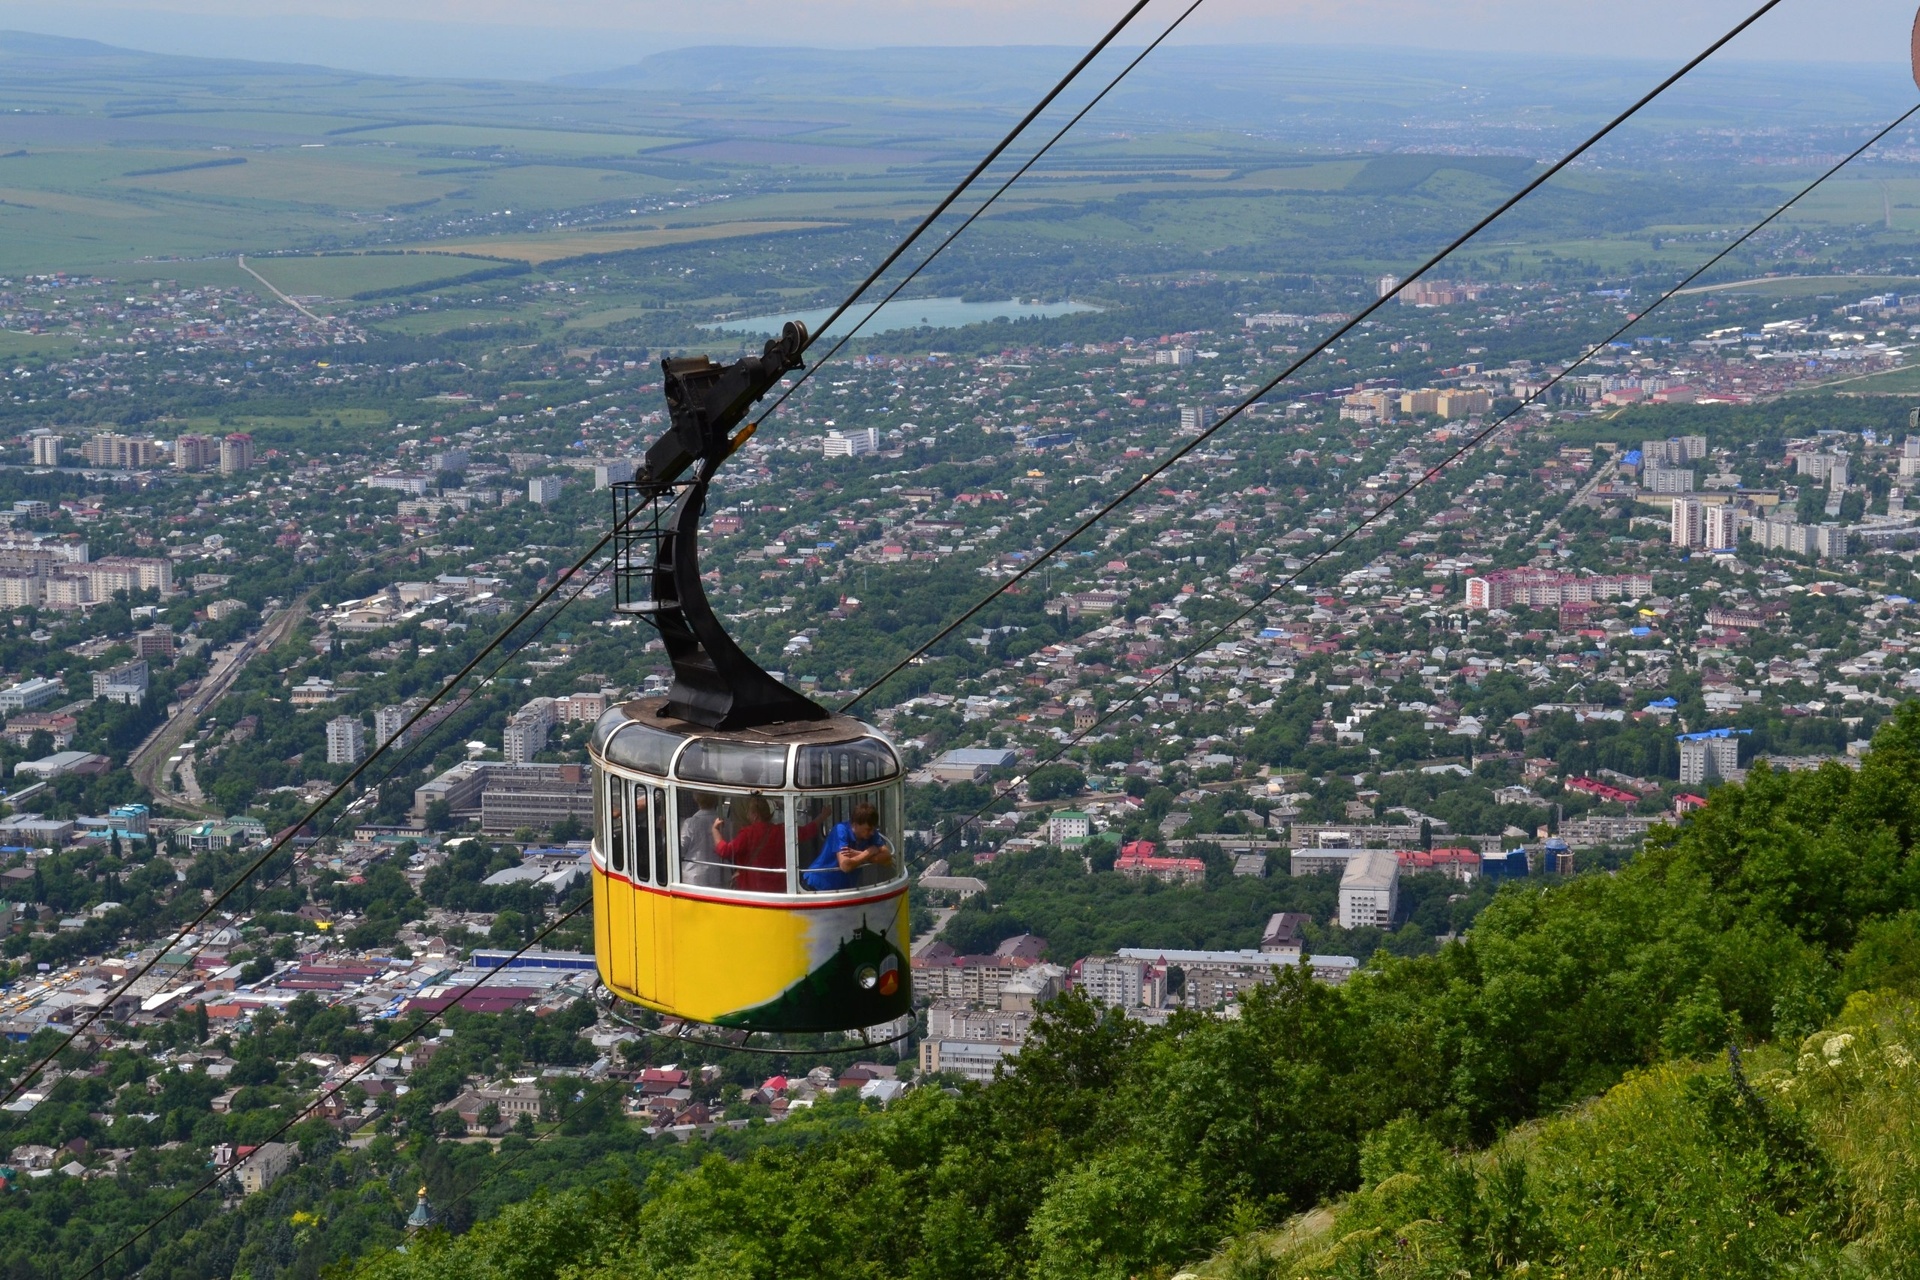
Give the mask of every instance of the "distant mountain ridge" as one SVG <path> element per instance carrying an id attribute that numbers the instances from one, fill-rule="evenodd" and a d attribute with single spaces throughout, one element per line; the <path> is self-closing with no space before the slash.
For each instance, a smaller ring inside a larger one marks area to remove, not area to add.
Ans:
<path id="1" fill-rule="evenodd" d="M 1618 110 L 1673 68 L 1663 61 L 1442 52 L 1314 45 L 1195 45 L 1159 49 L 1101 107 L 1084 130 L 1233 129 L 1286 138 L 1308 148 L 1362 151 L 1488 149 L 1543 156 Z M 1076 46 L 888 46 L 870 49 L 704 46 L 664 51 L 612 69 L 505 83 L 679 100 L 759 100 L 788 117 L 808 104 L 858 106 L 903 136 L 921 137 L 934 122 L 967 135 L 1016 115 L 1054 83 L 1082 52 Z M 1643 114 L 1637 128 L 1748 130 L 1757 113 L 1773 128 L 1832 128 L 1883 120 L 1906 105 L 1913 88 L 1898 65 L 1711 63 Z M 261 78 L 326 75 L 351 79 L 499 83 L 497 78 L 380 75 L 316 65 L 150 52 L 79 38 L 0 29 L 0 69 L 22 81 L 72 76 Z M 1095 63 L 1060 105 L 1078 105 L 1133 53 L 1117 47 Z"/>
<path id="2" fill-rule="evenodd" d="M 8 29 L 0 31 L 0 65 L 14 71 L 36 71 L 55 73 L 74 63 L 88 63 L 88 70 L 97 71 L 114 67 L 137 70 L 146 74 L 191 74 L 196 71 L 303 74 L 331 70 L 314 65 L 160 53 L 117 46 L 94 40 Z"/>
<path id="3" fill-rule="evenodd" d="M 1616 110 L 1673 68 L 1660 60 L 1447 52 L 1311 45 L 1170 46 L 1156 51 L 1112 98 L 1111 111 L 1172 110 L 1214 123 L 1255 123 L 1273 109 L 1311 111 L 1337 99 L 1345 112 L 1400 117 L 1409 106 L 1478 116 L 1551 110 L 1586 117 Z M 1026 105 L 1053 83 L 1083 51 L 1063 46 L 1007 46 L 846 49 L 712 46 L 663 51 L 621 68 L 557 77 L 554 84 L 666 94 L 761 93 L 782 97 Z M 1801 124 L 1833 119 L 1882 118 L 1904 106 L 1913 88 L 1898 65 L 1724 63 L 1705 66 L 1649 116 L 1683 112 L 1732 121 L 1764 108 L 1774 123 Z M 1114 50 L 1087 71 L 1086 85 L 1102 84 L 1134 50 Z"/>

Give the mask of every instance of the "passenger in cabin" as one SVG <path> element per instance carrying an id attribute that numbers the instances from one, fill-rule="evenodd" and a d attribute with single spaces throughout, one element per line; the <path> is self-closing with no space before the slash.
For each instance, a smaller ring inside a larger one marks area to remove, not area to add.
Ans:
<path id="1" fill-rule="evenodd" d="M 828 833 L 820 852 L 801 875 L 804 886 L 817 892 L 850 888 L 877 882 L 884 877 L 893 863 L 893 851 L 887 839 L 877 831 L 878 815 L 875 804 L 863 801 L 854 805 L 849 821 L 837 824 Z"/>
<path id="2" fill-rule="evenodd" d="M 696 805 L 694 812 L 681 822 L 679 844 L 682 879 L 685 884 L 700 887 L 724 888 L 731 887 L 731 869 L 721 862 L 715 852 L 718 824 L 718 799 L 714 794 L 706 792 L 693 793 L 682 790 L 680 794 L 683 806 L 690 796 Z"/>
<path id="3" fill-rule="evenodd" d="M 715 852 L 719 859 L 735 866 L 733 888 L 756 892 L 781 893 L 786 892 L 785 855 L 785 835 L 782 825 L 774 823 L 772 809 L 765 796 L 755 795 L 748 798 L 745 805 L 747 821 L 732 840 L 724 839 L 721 819 L 715 818 L 711 826 Z"/>

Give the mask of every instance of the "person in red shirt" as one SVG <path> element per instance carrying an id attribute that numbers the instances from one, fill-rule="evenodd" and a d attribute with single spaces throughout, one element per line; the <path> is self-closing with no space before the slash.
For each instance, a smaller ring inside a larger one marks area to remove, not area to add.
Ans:
<path id="1" fill-rule="evenodd" d="M 784 893 L 787 887 L 784 829 L 774 822 L 771 806 L 763 796 L 749 797 L 745 806 L 747 821 L 731 841 L 722 837 L 722 820 L 714 820 L 714 851 L 719 859 L 741 869 L 736 872 L 733 887 L 755 892 Z"/>

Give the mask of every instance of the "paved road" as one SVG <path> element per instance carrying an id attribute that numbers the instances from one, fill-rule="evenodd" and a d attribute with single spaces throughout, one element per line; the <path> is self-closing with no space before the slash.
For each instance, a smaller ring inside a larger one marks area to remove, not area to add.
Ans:
<path id="1" fill-rule="evenodd" d="M 223 697 L 246 666 L 257 655 L 271 649 L 287 637 L 306 614 L 307 597 L 273 615 L 251 637 L 220 655 L 201 685 L 182 708 L 136 749 L 127 762 L 137 781 L 159 800 L 163 797 L 158 785 L 160 768 L 175 749 L 193 733 L 201 717 Z M 199 811 L 201 816 L 217 816 L 203 803 L 168 798 L 167 802 L 175 807 Z"/>
<path id="2" fill-rule="evenodd" d="M 937 938 L 951 918 L 957 913 L 955 908 L 930 908 L 936 918 L 932 929 L 911 941 L 910 956 L 917 956 Z"/>
<path id="3" fill-rule="evenodd" d="M 301 304 L 282 292 L 262 275 L 247 264 L 244 255 L 237 255 L 237 262 L 240 268 L 258 281 L 282 302 L 323 327 L 331 324 L 330 318 L 317 315 Z"/>
<path id="4" fill-rule="evenodd" d="M 189 805 L 204 809 L 206 805 L 205 797 L 199 786 L 193 756 L 188 756 L 181 764 L 176 775 L 179 781 L 179 793 Z"/>
<path id="5" fill-rule="evenodd" d="M 1568 510 L 1581 505 L 1597 505 L 1593 500 L 1593 495 L 1600 485 L 1614 478 L 1618 471 L 1619 459 L 1616 453 L 1585 483 L 1563 509 Z M 1561 523 L 1561 515 L 1556 515 L 1542 527 L 1542 536 L 1558 531 Z"/>

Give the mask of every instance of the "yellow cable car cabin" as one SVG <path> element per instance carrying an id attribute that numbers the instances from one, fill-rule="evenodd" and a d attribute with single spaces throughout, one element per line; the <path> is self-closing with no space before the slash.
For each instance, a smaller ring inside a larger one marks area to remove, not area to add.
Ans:
<path id="1" fill-rule="evenodd" d="M 720 734 L 671 716 L 662 698 L 611 708 L 595 728 L 590 749 L 595 774 L 594 907 L 600 976 L 610 991 L 659 1012 L 705 1023 L 757 1031 L 848 1031 L 887 1022 L 909 1012 L 907 887 L 900 847 L 901 770 L 892 747 L 871 728 L 845 717 Z"/>
<path id="2" fill-rule="evenodd" d="M 752 431 L 734 429 L 771 386 L 800 363 L 807 331 L 792 323 L 760 355 L 721 366 L 703 356 L 662 361 L 671 427 L 650 449 L 633 482 L 614 486 L 614 608 L 657 627 L 675 674 L 667 695 L 613 707 L 596 725 L 590 744 L 596 802 L 592 860 L 597 962 L 602 983 L 619 997 L 681 1020 L 766 1033 L 854 1031 L 890 1023 L 911 1011 L 906 867 L 901 844 L 902 769 L 893 747 L 869 725 L 824 709 L 759 668 L 725 633 L 706 598 L 697 559 L 698 524 L 713 473 Z"/>

